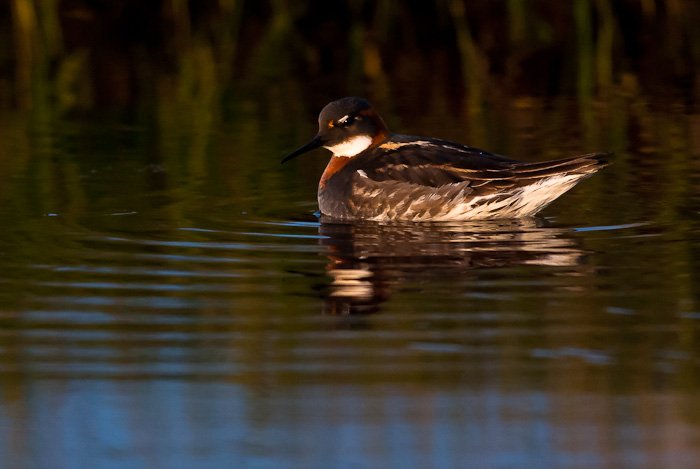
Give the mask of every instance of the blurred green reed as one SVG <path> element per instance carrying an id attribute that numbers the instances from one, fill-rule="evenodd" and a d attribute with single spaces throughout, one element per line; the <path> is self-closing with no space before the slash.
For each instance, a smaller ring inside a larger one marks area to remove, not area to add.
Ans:
<path id="1" fill-rule="evenodd" d="M 586 107 L 594 96 L 604 96 L 632 80 L 640 84 L 639 91 L 670 83 L 692 93 L 700 55 L 700 35 L 692 20 L 700 11 L 698 3 L 690 0 L 609 2 L 604 0 L 577 0 L 570 2 L 524 0 L 490 1 L 443 0 L 433 3 L 340 1 L 331 7 L 321 2 L 214 0 L 191 2 L 183 0 L 100 2 L 48 0 L 10 0 L 0 11 L 1 36 L 0 47 L 0 107 L 39 110 L 49 107 L 57 113 L 113 107 L 134 107 L 149 99 L 220 104 L 225 93 L 239 93 L 252 83 L 272 100 L 309 83 L 322 85 L 315 100 L 325 101 L 328 95 L 350 93 L 390 97 L 398 85 L 423 89 L 440 82 L 450 84 L 443 91 L 472 115 L 500 95 L 556 95 L 573 92 Z"/>

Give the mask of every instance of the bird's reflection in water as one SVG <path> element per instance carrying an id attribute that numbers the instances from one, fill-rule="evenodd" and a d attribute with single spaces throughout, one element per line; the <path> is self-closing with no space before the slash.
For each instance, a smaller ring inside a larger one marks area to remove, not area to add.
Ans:
<path id="1" fill-rule="evenodd" d="M 321 242 L 327 249 L 328 262 L 327 270 L 331 283 L 325 295 L 327 314 L 359 314 L 376 312 L 391 293 L 392 289 L 408 278 L 424 278 L 452 276 L 474 269 L 519 265 L 574 266 L 580 263 L 583 253 L 565 229 L 547 226 L 544 220 L 536 218 L 484 222 L 414 223 L 338 222 L 322 217 L 320 226 Z"/>

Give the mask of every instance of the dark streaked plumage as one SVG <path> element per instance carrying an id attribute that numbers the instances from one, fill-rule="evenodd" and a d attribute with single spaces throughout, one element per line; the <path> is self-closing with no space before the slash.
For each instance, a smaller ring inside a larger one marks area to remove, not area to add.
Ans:
<path id="1" fill-rule="evenodd" d="M 524 163 L 464 145 L 440 139 L 391 134 L 382 119 L 365 99 L 350 97 L 332 102 L 323 109 L 319 117 L 319 131 L 312 141 L 287 156 L 284 162 L 321 145 L 334 153 L 319 182 L 318 197 L 320 211 L 327 216 L 344 219 L 402 220 L 429 221 L 514 218 L 534 215 L 581 180 L 591 175 L 607 164 L 604 153 L 595 153 L 546 162 Z"/>

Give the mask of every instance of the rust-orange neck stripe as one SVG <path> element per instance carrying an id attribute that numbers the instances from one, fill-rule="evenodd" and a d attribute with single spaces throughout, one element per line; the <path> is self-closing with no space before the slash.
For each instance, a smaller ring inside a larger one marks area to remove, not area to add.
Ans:
<path id="1" fill-rule="evenodd" d="M 342 169 L 345 165 L 349 163 L 352 158 L 350 157 L 343 157 L 333 156 L 330 160 L 323 173 L 320 180 L 319 185 L 320 189 L 325 189 L 328 181 L 332 176 Z"/>

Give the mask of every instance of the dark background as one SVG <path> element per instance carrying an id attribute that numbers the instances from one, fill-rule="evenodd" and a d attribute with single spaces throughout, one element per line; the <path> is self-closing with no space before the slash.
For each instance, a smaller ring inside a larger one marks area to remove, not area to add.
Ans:
<path id="1" fill-rule="evenodd" d="M 207 0 L 195 1 L 6 0 L 0 4 L 0 107 L 26 109 L 49 106 L 62 112 L 89 112 L 97 110 L 147 111 L 157 99 L 167 99 L 175 93 L 212 93 L 223 106 L 226 97 L 248 95 L 255 89 L 257 101 L 273 108 L 279 101 L 293 99 L 308 103 L 314 111 L 334 97 L 358 93 L 417 113 L 442 101 L 453 112 L 516 95 L 552 96 L 570 95 L 585 98 L 619 92 L 649 94 L 676 94 L 692 102 L 698 95 L 697 71 L 700 57 L 699 3 L 692 1 L 631 0 L 610 2 L 602 0 L 550 1 L 476 1 L 396 2 L 392 0 L 321 2 Z"/>

